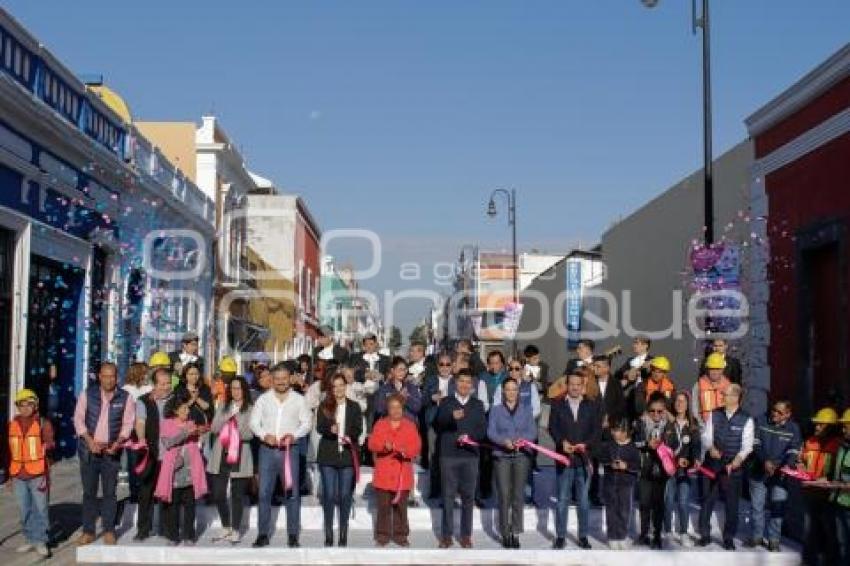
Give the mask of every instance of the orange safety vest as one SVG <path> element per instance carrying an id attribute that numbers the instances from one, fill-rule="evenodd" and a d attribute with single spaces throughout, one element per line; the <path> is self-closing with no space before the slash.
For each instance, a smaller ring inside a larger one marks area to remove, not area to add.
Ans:
<path id="1" fill-rule="evenodd" d="M 713 410 L 724 406 L 725 396 L 725 391 L 731 382 L 724 375 L 716 384 L 706 376 L 701 376 L 698 381 L 700 414 L 704 423 Z"/>
<path id="2" fill-rule="evenodd" d="M 40 419 L 36 417 L 25 434 L 22 429 L 19 419 L 15 418 L 10 422 L 9 431 L 10 462 L 9 469 L 9 474 L 14 477 L 18 476 L 22 470 L 31 476 L 42 476 L 46 471 L 45 453 L 42 441 L 42 429 Z"/>
<path id="3" fill-rule="evenodd" d="M 669 399 L 675 390 L 675 384 L 666 376 L 662 378 L 661 383 L 657 383 L 654 379 L 650 378 L 645 381 L 646 399 L 648 401 L 651 395 L 656 391 L 660 391 Z"/>
<path id="4" fill-rule="evenodd" d="M 801 459 L 805 467 L 806 471 L 816 478 L 821 478 L 825 477 L 832 461 L 838 450 L 840 440 L 837 438 L 828 439 L 822 442 L 818 437 L 813 436 L 805 441 L 801 455 Z"/>

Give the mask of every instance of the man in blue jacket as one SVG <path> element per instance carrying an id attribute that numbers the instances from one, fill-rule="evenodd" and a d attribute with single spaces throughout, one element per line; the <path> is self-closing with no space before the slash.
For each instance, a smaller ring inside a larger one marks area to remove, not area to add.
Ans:
<path id="1" fill-rule="evenodd" d="M 568 503 L 574 488 L 578 499 L 578 544 L 580 548 L 589 549 L 590 545 L 587 538 L 589 517 L 589 476 L 590 456 L 598 443 L 601 429 L 597 403 L 583 398 L 585 378 L 581 373 L 590 371 L 580 367 L 567 377 L 567 394 L 562 400 L 553 401 L 549 424 L 549 431 L 558 452 L 566 455 L 569 460 L 569 466 L 557 463 L 557 483 L 558 497 L 556 513 L 556 537 L 553 549 L 563 549 L 565 545 L 567 526 Z"/>
<path id="2" fill-rule="evenodd" d="M 749 483 L 752 507 L 753 529 L 751 540 L 747 541 L 747 546 L 754 547 L 765 541 L 769 551 L 779 551 L 782 525 L 788 493 L 780 469 L 784 466 L 794 466 L 799 457 L 802 444 L 802 437 L 798 424 L 792 420 L 792 406 L 789 400 L 781 400 L 772 405 L 770 418 L 760 417 L 756 422 L 756 432 L 754 441 L 753 460 Z M 765 506 L 770 510 L 770 519 L 765 533 Z"/>
<path id="3" fill-rule="evenodd" d="M 462 438 L 467 437 L 475 443 L 483 442 L 486 438 L 487 424 L 483 403 L 472 395 L 472 377 L 468 369 L 460 370 L 455 378 L 456 391 L 453 395 L 445 398 L 440 402 L 434 422 L 439 442 L 443 503 L 440 548 L 448 548 L 452 543 L 454 509 L 454 497 L 459 494 L 461 499 L 460 545 L 464 548 L 472 548 L 472 523 L 474 504 L 474 496 L 479 473 L 478 464 L 480 451 L 478 447 L 461 442 Z"/>

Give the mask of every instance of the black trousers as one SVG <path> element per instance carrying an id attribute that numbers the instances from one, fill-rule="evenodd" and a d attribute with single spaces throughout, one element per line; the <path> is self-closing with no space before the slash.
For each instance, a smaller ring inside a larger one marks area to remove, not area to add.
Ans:
<path id="1" fill-rule="evenodd" d="M 172 501 L 168 503 L 162 503 L 162 516 L 165 535 L 171 542 L 195 541 L 195 498 L 193 486 L 179 488 L 173 488 L 172 493 Z M 177 526 L 182 511 L 182 527 Z"/>
<path id="2" fill-rule="evenodd" d="M 710 521 L 714 506 L 721 493 L 725 500 L 725 521 L 723 527 L 723 541 L 732 541 L 737 531 L 739 506 L 742 491 L 743 477 L 741 473 L 734 473 L 730 475 L 724 473 L 719 474 L 713 481 L 703 476 L 701 481 L 703 485 L 704 500 L 700 511 L 698 528 L 700 536 L 706 538 L 710 536 Z"/>
<path id="3" fill-rule="evenodd" d="M 613 476 L 606 476 L 606 481 L 603 482 L 603 488 L 604 502 L 606 506 L 606 523 L 608 540 L 615 541 L 625 540 L 628 535 L 635 481 L 615 481 Z"/>
<path id="4" fill-rule="evenodd" d="M 157 462 L 150 474 L 139 482 L 138 491 L 137 535 L 143 537 L 147 537 L 151 535 L 153 516 L 156 503 L 154 497 L 154 493 L 159 472 L 160 464 Z M 161 524 L 159 531 L 162 533 L 163 529 Z"/>
<path id="5" fill-rule="evenodd" d="M 480 499 L 488 499 L 492 496 L 493 486 L 493 460 L 492 451 L 488 450 L 481 450 L 479 457 L 479 467 L 480 473 L 479 477 L 477 494 Z"/>
<path id="6" fill-rule="evenodd" d="M 667 478 L 641 478 L 638 489 L 639 495 L 640 533 L 642 537 L 649 536 L 650 524 L 652 527 L 652 533 L 654 537 L 660 537 L 662 532 L 665 507 L 665 495 L 667 482 Z"/>
<path id="7" fill-rule="evenodd" d="M 228 467 L 223 463 L 218 475 L 213 476 L 213 498 L 217 507 L 222 526 L 226 528 L 232 528 L 238 531 L 242 523 L 244 508 L 244 499 L 250 487 L 251 478 L 232 478 Z M 230 498 L 227 497 L 228 483 L 230 487 Z"/>

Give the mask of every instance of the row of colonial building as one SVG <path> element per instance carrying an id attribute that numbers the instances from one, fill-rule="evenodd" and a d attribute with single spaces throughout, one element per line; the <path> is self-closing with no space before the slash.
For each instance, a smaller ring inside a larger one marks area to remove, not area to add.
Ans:
<path id="1" fill-rule="evenodd" d="M 200 122 L 142 122 L 134 120 L 126 101 L 96 77 L 82 81 L 7 12 L 0 8 L 0 369 L 0 422 L 7 422 L 13 392 L 25 386 L 58 400 L 57 413 L 70 417 L 74 399 L 100 360 L 117 360 L 122 368 L 131 360 L 146 360 L 154 350 L 177 350 L 184 332 L 197 332 L 209 372 L 225 353 L 244 363 L 259 352 L 276 362 L 311 350 L 321 322 L 350 332 L 350 339 L 381 330 L 372 304 L 357 298 L 356 282 L 350 278 L 333 293 L 341 299 L 322 302 L 322 290 L 339 276 L 322 256 L 320 227 L 304 199 L 249 169 L 236 144 L 216 116 L 203 116 Z M 342 328 L 342 308 L 357 303 L 355 326 Z"/>

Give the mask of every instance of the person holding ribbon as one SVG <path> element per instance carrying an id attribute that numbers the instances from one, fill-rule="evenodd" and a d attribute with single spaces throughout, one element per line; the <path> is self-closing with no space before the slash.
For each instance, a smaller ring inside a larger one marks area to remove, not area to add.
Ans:
<path id="1" fill-rule="evenodd" d="M 701 455 L 700 430 L 699 424 L 690 411 L 690 397 L 686 391 L 677 391 L 673 401 L 673 415 L 664 432 L 664 442 L 673 453 L 676 464 L 676 472 L 668 481 L 665 500 L 665 523 L 672 528 L 672 511 L 675 506 L 677 517 L 677 532 L 673 539 L 685 547 L 693 547 L 693 541 L 688 532 L 690 513 L 690 503 L 691 481 L 689 470 L 695 468 L 700 462 Z"/>
<path id="2" fill-rule="evenodd" d="M 78 448 L 83 495 L 82 506 L 82 533 L 77 541 L 77 545 L 87 545 L 95 540 L 96 516 L 101 515 L 104 545 L 116 545 L 115 529 L 117 510 L 116 489 L 120 465 L 122 446 L 132 433 L 135 416 L 135 406 L 130 395 L 122 389 L 117 389 L 117 366 L 110 362 L 103 362 L 98 371 L 98 385 L 90 384 L 78 398 L 73 419 L 75 430 L 79 439 Z M 98 502 L 98 485 L 102 488 L 102 501 Z"/>
<path id="3" fill-rule="evenodd" d="M 598 402 L 582 398 L 586 380 L 591 374 L 589 369 L 579 367 L 569 374 L 566 379 L 567 393 L 565 397 L 557 401 L 553 400 L 549 424 L 549 431 L 559 454 L 565 455 L 569 463 L 557 462 L 557 481 L 556 536 L 553 546 L 554 550 L 565 548 L 567 526 L 568 504 L 574 488 L 578 501 L 578 546 L 588 550 L 591 546 L 587 538 L 589 525 L 589 512 L 590 456 L 597 447 L 601 433 L 601 420 L 598 415 Z"/>
<path id="4" fill-rule="evenodd" d="M 668 423 L 666 416 L 667 412 L 666 397 L 662 391 L 655 391 L 650 395 L 645 414 L 636 422 L 635 439 L 635 446 L 640 450 L 642 459 L 641 474 L 638 487 L 640 523 L 640 534 L 636 544 L 658 550 L 662 548 L 662 533 L 665 505 L 665 493 L 669 475 L 666 470 L 658 451 L 664 440 L 664 432 Z M 650 540 L 650 525 L 652 529 L 652 539 Z"/>
<path id="5" fill-rule="evenodd" d="M 194 400 L 187 390 L 178 390 L 171 398 L 165 408 L 165 418 L 160 432 L 161 444 L 164 451 L 158 478 L 156 483 L 155 496 L 161 503 L 162 519 L 165 535 L 171 545 L 184 544 L 190 546 L 195 544 L 195 500 L 203 497 L 208 491 L 203 458 L 200 451 L 198 439 L 205 431 L 205 427 L 197 425 L 191 418 L 191 410 Z M 182 516 L 182 525 L 177 524 Z"/>
<path id="6" fill-rule="evenodd" d="M 467 369 L 460 369 L 455 378 L 455 395 L 441 399 L 434 422 L 434 427 L 438 434 L 442 485 L 442 520 L 439 547 L 448 548 L 452 543 L 454 516 L 454 499 L 459 493 L 461 501 L 460 544 L 463 548 L 472 548 L 472 525 L 475 491 L 481 471 L 479 467 L 479 444 L 486 439 L 487 432 L 487 421 L 483 402 L 472 394 L 473 385 L 471 372 Z"/>
<path id="7" fill-rule="evenodd" d="M 634 495 L 634 487 L 639 477 L 641 462 L 641 455 L 631 438 L 629 422 L 626 417 L 613 418 L 609 423 L 610 436 L 603 441 L 598 451 L 600 464 L 604 467 L 606 480 L 603 485 L 603 496 L 605 504 L 607 537 L 610 549 L 626 549 L 627 539 Z"/>
<path id="8" fill-rule="evenodd" d="M 501 386 L 502 400 L 490 410 L 488 422 L 487 436 L 493 444 L 494 467 L 499 503 L 499 525 L 503 548 L 520 548 L 518 534 L 523 533 L 524 495 L 524 488 L 527 481 L 531 462 L 529 448 L 525 445 L 536 440 L 537 427 L 531 406 L 520 401 L 520 386 L 518 380 L 512 376 L 505 379 Z M 511 362 L 521 368 L 517 362 Z M 532 392 L 537 396 L 537 389 Z"/>
<path id="9" fill-rule="evenodd" d="M 317 415 L 317 429 L 320 436 L 317 453 L 317 462 L 319 466 L 322 485 L 322 505 L 324 517 L 325 547 L 333 546 L 333 525 L 335 510 L 339 509 L 339 532 L 338 545 L 342 547 L 347 545 L 348 524 L 354 488 L 359 475 L 359 438 L 363 429 L 363 421 L 360 404 L 346 397 L 346 379 L 344 373 L 336 373 L 331 379 L 331 390 L 321 403 Z"/>
<path id="10" fill-rule="evenodd" d="M 792 406 L 789 400 L 781 400 L 774 403 L 771 409 L 769 418 L 761 417 L 756 422 L 756 427 L 752 465 L 749 476 L 749 485 L 752 508 L 752 536 L 747 542 L 746 546 L 753 547 L 765 543 L 769 550 L 774 552 L 779 551 L 782 526 L 788 494 L 783 468 L 795 466 L 799 458 L 803 441 L 799 426 L 792 419 Z M 769 514 L 770 519 L 765 526 L 766 510 Z"/>
<path id="11" fill-rule="evenodd" d="M 212 478 L 213 498 L 216 504 L 224 533 L 215 540 L 237 544 L 241 541 L 240 529 L 242 522 L 245 497 L 248 493 L 254 469 L 251 441 L 254 437 L 250 424 L 252 402 L 248 384 L 244 377 L 238 376 L 232 379 L 227 387 L 225 403 L 218 408 L 211 424 L 211 432 L 219 436 L 213 444 L 207 469 Z M 228 486 L 231 495 L 228 501 Z"/>
<path id="12" fill-rule="evenodd" d="M 311 428 L 312 414 L 303 396 L 291 389 L 291 369 L 285 364 L 278 364 L 273 370 L 273 388 L 259 397 L 251 414 L 250 426 L 253 433 L 260 439 L 259 456 L 258 536 L 253 546 L 257 548 L 268 546 L 271 532 L 271 501 L 274 494 L 274 486 L 280 477 L 286 498 L 286 518 L 289 548 L 299 547 L 300 521 L 300 491 L 299 440 L 309 434 Z"/>
<path id="13" fill-rule="evenodd" d="M 710 520 L 719 492 L 723 492 L 725 503 L 725 519 L 723 527 L 723 548 L 730 551 L 735 551 L 733 539 L 737 531 L 738 523 L 738 509 L 741 496 L 743 479 L 743 465 L 753 450 L 754 442 L 754 421 L 740 406 L 742 394 L 741 385 L 731 384 L 726 387 L 723 397 L 724 406 L 711 412 L 705 424 L 702 436 L 702 447 L 705 465 L 716 474 L 713 479 L 703 475 L 703 489 L 704 499 L 699 518 L 699 528 L 700 538 L 697 545 L 703 547 L 710 544 Z"/>
<path id="14" fill-rule="evenodd" d="M 375 491 L 377 508 L 374 537 L 378 547 L 386 546 L 391 540 L 402 547 L 408 547 L 409 526 L 407 516 L 407 507 L 408 495 L 414 486 L 413 460 L 420 454 L 422 444 L 416 423 L 405 416 L 404 411 L 405 399 L 397 394 L 389 397 L 386 402 L 387 416 L 376 422 L 368 441 L 368 448 L 373 453 L 375 463 L 373 485 Z"/>

